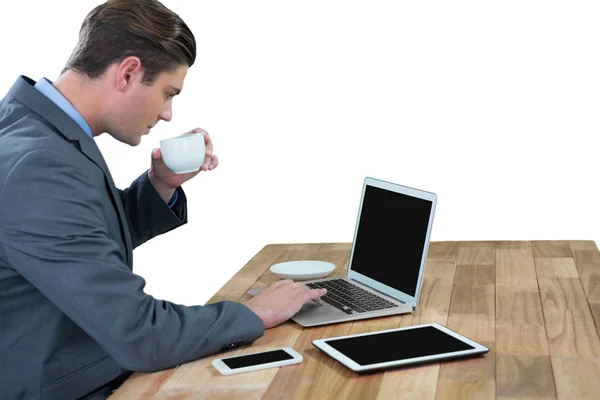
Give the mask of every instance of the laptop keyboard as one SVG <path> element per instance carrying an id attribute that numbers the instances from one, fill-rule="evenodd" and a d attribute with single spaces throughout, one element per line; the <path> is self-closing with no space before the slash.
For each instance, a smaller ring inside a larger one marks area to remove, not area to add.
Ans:
<path id="1" fill-rule="evenodd" d="M 353 312 L 361 313 L 369 311 L 381 310 L 388 308 L 397 307 L 398 305 L 390 302 L 343 279 L 336 279 L 332 280 L 309 283 L 305 284 L 312 289 L 323 288 L 327 289 L 327 294 L 321 297 L 321 300 L 349 314 L 353 314 Z"/>

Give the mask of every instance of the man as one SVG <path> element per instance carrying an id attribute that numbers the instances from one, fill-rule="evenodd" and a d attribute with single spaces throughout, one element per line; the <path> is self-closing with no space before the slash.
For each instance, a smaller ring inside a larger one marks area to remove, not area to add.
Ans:
<path id="1" fill-rule="evenodd" d="M 132 272 L 132 250 L 152 238 L 187 223 L 186 197 L 180 185 L 202 172 L 211 171 L 219 165 L 209 134 L 199 128 L 191 131 L 205 136 L 206 159 L 199 172 L 176 175 L 163 164 L 159 148 L 152 151 L 150 168 L 124 190 L 117 190 L 93 138 L 105 132 L 118 140 L 135 147 L 159 120 L 171 120 L 171 99 L 181 91 L 188 68 L 195 62 L 195 38 L 181 18 L 155 0 L 112 0 L 95 8 L 84 20 L 77 45 L 61 75 L 53 82 L 20 77 L 0 104 L 0 398 L 54 399 L 105 398 L 133 371 L 156 371 L 254 341 L 267 329 L 288 320 L 307 301 L 323 296 L 324 290 L 311 291 L 303 284 L 281 280 L 244 304 L 226 301 L 206 306 L 186 307 L 155 299 L 143 292 L 145 281 Z"/>

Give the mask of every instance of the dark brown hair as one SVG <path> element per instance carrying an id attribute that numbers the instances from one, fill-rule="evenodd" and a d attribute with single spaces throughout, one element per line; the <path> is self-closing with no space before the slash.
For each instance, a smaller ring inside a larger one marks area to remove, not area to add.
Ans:
<path id="1" fill-rule="evenodd" d="M 172 70 L 183 64 L 190 66 L 194 63 L 196 55 L 196 44 L 194 36 L 183 20 L 176 14 L 156 0 L 110 0 L 93 9 L 86 17 L 81 27 L 78 42 L 63 71 L 72 69 L 94 79 L 102 75 L 110 65 L 131 56 L 137 56 L 141 61 L 144 72 L 143 84 L 152 84 L 160 73 Z"/>

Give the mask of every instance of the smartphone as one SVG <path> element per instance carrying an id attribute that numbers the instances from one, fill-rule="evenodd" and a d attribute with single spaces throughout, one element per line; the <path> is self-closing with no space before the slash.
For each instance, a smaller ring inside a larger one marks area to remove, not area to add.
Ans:
<path id="1" fill-rule="evenodd" d="M 303 360 L 303 356 L 291 348 L 282 348 L 273 350 L 230 357 L 212 360 L 213 367 L 223 375 L 228 375 L 241 373 L 301 363 Z"/>

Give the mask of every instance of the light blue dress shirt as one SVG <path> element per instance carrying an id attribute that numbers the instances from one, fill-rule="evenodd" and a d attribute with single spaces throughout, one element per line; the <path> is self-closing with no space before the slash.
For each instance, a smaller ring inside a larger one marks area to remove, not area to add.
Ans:
<path id="1" fill-rule="evenodd" d="M 93 140 L 92 130 L 83 117 L 75 108 L 53 85 L 47 78 L 42 78 L 35 83 L 34 88 L 44 95 L 55 104 L 77 123 L 86 134 Z M 176 203 L 178 196 L 177 191 L 175 191 L 169 203 L 169 207 L 171 207 Z"/>
<path id="2" fill-rule="evenodd" d="M 47 78 L 41 78 L 33 87 L 43 94 L 60 108 L 77 123 L 86 134 L 91 138 L 93 138 L 91 129 L 83 117 L 74 107 L 52 84 Z"/>

